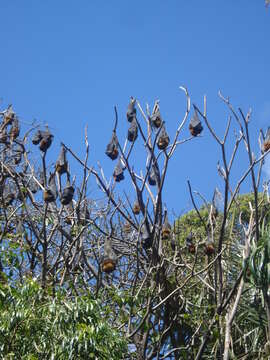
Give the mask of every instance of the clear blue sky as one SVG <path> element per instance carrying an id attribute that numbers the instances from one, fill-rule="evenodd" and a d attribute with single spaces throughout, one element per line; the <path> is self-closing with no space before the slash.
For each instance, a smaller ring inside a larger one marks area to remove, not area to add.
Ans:
<path id="1" fill-rule="evenodd" d="M 23 122 L 28 123 L 35 119 L 42 123 L 48 123 L 55 135 L 54 143 L 50 153 L 55 156 L 61 139 L 79 154 L 83 155 L 83 127 L 88 124 L 91 151 L 90 164 L 96 164 L 99 159 L 107 175 L 112 173 L 114 165 L 103 153 L 111 134 L 114 118 L 113 105 L 117 105 L 120 117 L 120 139 L 124 138 L 128 125 L 125 118 L 126 107 L 131 95 L 139 99 L 143 105 L 148 101 L 152 106 L 156 98 L 160 99 L 161 111 L 171 137 L 185 110 L 185 96 L 178 90 L 179 85 L 187 86 L 193 102 L 201 106 L 204 93 L 208 98 L 208 116 L 220 135 L 226 123 L 226 109 L 217 96 L 218 89 L 229 96 L 236 107 L 241 106 L 245 112 L 251 106 L 253 113 L 251 128 L 252 137 L 258 153 L 256 138 L 260 127 L 266 129 L 270 122 L 270 9 L 266 10 L 263 0 L 215 1 L 150 0 L 146 1 L 91 1 L 87 0 L 71 1 L 12 0 L 0 2 L 1 20 L 0 24 L 1 44 L 0 76 L 2 108 L 11 102 Z M 220 156 L 207 129 L 202 137 L 179 148 L 170 166 L 164 199 L 169 209 L 178 213 L 189 208 L 190 204 L 186 183 L 187 179 L 209 199 L 219 180 L 216 174 L 216 164 Z M 140 165 L 142 144 L 138 143 L 138 148 L 134 163 Z M 235 168 L 235 176 L 240 176 L 244 161 L 241 157 L 241 164 Z M 188 136 L 187 125 L 180 138 Z M 78 173 L 79 167 L 73 166 L 72 173 Z M 248 182 L 244 191 L 251 189 Z"/>

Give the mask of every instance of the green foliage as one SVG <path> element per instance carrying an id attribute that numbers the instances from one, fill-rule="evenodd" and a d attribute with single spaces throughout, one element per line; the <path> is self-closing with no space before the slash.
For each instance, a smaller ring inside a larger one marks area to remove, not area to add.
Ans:
<path id="1" fill-rule="evenodd" d="M 249 202 L 253 208 L 255 207 L 254 198 L 254 194 L 250 193 L 246 194 L 238 195 L 233 202 L 227 215 L 228 222 L 227 220 L 226 230 L 229 236 L 231 235 L 232 231 L 237 231 L 237 227 L 239 224 L 239 217 L 241 217 L 241 222 L 248 225 L 250 217 L 250 209 Z M 192 210 L 182 216 L 176 221 L 175 226 L 178 242 L 181 246 L 185 245 L 185 239 L 191 232 L 197 240 L 202 239 L 207 236 L 204 226 L 195 210 Z M 270 223 L 270 204 L 266 200 L 265 195 L 258 193 L 258 202 L 259 218 L 260 222 Z M 208 208 L 204 205 L 199 210 L 201 217 L 206 225 L 209 223 L 210 207 L 210 203 Z M 219 236 L 219 231 L 223 217 L 223 213 L 218 213 L 215 221 L 215 233 Z"/>
<path id="2" fill-rule="evenodd" d="M 270 232 L 269 227 L 265 227 L 263 226 L 261 230 L 261 236 L 258 243 L 253 242 L 251 250 L 251 253 L 249 257 L 248 265 L 249 275 L 248 280 L 250 280 L 253 285 L 262 290 L 266 292 L 270 284 Z"/>
<path id="3" fill-rule="evenodd" d="M 186 237 L 191 233 L 192 233 L 197 237 L 202 237 L 206 236 L 205 228 L 204 227 L 196 211 L 195 210 L 191 210 L 176 221 L 175 227 L 178 235 L 178 241 L 182 246 L 183 244 L 184 246 Z M 207 223 L 209 213 L 207 208 L 203 206 L 200 210 L 200 214 L 204 222 Z"/>
<path id="4" fill-rule="evenodd" d="M 228 213 L 225 225 L 223 240 L 222 264 L 223 276 L 223 288 L 224 294 L 229 294 L 239 276 L 241 270 L 245 267 L 245 281 L 244 290 L 236 314 L 234 324 L 232 328 L 232 341 L 234 345 L 234 354 L 231 354 L 232 358 L 237 358 L 249 349 L 249 353 L 252 358 L 263 358 L 264 345 L 267 341 L 266 331 L 267 327 L 267 319 L 263 291 L 266 295 L 270 282 L 270 205 L 262 193 L 258 193 L 258 210 L 260 230 L 260 238 L 257 244 L 252 236 L 251 243 L 251 252 L 249 257 L 243 265 L 243 253 L 245 244 L 243 228 L 247 228 L 250 220 L 251 212 L 250 204 L 255 209 L 254 194 L 238 195 L 232 204 Z M 204 279 L 214 288 L 218 280 L 216 268 L 214 264 L 208 268 L 206 274 L 199 277 L 193 277 L 188 281 L 189 286 L 182 289 L 182 297 L 186 303 L 183 312 L 178 311 L 177 329 L 183 330 L 187 339 L 199 328 L 199 333 L 194 337 L 193 353 L 189 351 L 188 358 L 192 358 L 198 351 L 201 341 L 201 337 L 207 331 L 210 321 L 215 314 L 217 304 L 216 293 L 203 285 L 205 284 L 199 279 Z M 198 272 L 205 268 L 214 257 L 208 258 L 203 251 L 207 233 L 205 227 L 194 209 L 179 218 L 175 224 L 175 229 L 179 255 L 187 267 L 184 272 L 179 268 L 175 269 L 168 280 L 178 286 L 182 284 L 191 271 Z M 218 358 L 214 352 L 219 346 L 221 329 L 225 327 L 225 312 L 223 312 L 211 330 L 203 358 Z M 220 233 L 221 225 L 223 221 L 223 213 L 219 212 L 212 221 L 213 227 L 213 238 L 216 251 Z M 201 217 L 207 227 L 209 223 L 210 205 L 199 208 Z M 196 247 L 197 254 L 189 252 L 185 239 L 192 232 L 192 240 Z M 184 350 L 179 352 L 181 359 L 188 353 L 183 342 Z M 180 331 L 178 330 L 178 338 L 182 337 Z"/>
<path id="5" fill-rule="evenodd" d="M 127 345 L 125 341 L 112 327 L 107 320 L 98 301 L 93 299 L 89 296 L 78 296 L 68 297 L 65 291 L 58 291 L 54 298 L 43 291 L 35 280 L 27 281 L 23 286 L 10 287 L 2 285 L 0 295 L 0 351 L 2 359 L 25 359 L 29 360 L 40 359 L 122 359 L 127 350 Z"/>
<path id="6" fill-rule="evenodd" d="M 254 209 L 255 207 L 254 193 L 249 193 L 240 195 L 236 198 L 231 207 L 229 215 L 230 219 L 234 218 L 234 225 L 239 221 L 239 216 L 241 213 L 241 218 L 242 222 L 248 224 L 250 216 L 250 211 L 249 202 Z M 270 223 L 270 205 L 266 198 L 265 194 L 261 193 L 258 193 L 258 207 L 259 217 L 260 223 L 263 219 L 265 223 Z"/>

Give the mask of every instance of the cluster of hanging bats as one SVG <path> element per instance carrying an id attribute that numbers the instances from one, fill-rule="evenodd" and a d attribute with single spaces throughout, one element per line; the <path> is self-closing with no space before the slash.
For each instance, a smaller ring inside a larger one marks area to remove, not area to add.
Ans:
<path id="1" fill-rule="evenodd" d="M 19 121 L 17 116 L 10 105 L 6 110 L 0 113 L 2 120 L 0 124 L 0 144 L 2 145 L 0 175 L 0 206 L 5 207 L 12 205 L 15 200 L 22 200 L 28 196 L 35 202 L 33 196 L 38 190 L 42 189 L 43 193 L 43 200 L 46 205 L 55 202 L 59 196 L 60 202 L 64 207 L 64 213 L 67 215 L 64 220 L 66 224 L 72 225 L 74 221 L 74 217 L 72 216 L 73 210 L 74 182 L 71 184 L 69 167 L 66 155 L 67 151 L 63 143 L 53 172 L 50 172 L 48 180 L 46 174 L 46 168 L 41 171 L 39 176 L 33 173 L 33 169 L 29 171 L 29 167 L 28 162 L 24 162 L 20 171 L 14 171 L 14 166 L 20 164 L 24 155 L 26 152 L 24 140 L 19 139 L 20 131 Z M 34 145 L 39 147 L 45 163 L 45 156 L 52 143 L 54 137 L 48 128 L 45 130 L 37 130 L 31 140 Z M 86 225 L 90 218 L 90 214 L 85 200 L 80 207 L 80 209 L 75 209 L 79 224 Z M 62 190 L 63 176 L 66 176 L 65 184 Z M 56 177 L 58 180 L 58 188 L 56 185 Z M 12 178 L 12 181 L 7 181 L 8 178 Z"/>
<path id="2" fill-rule="evenodd" d="M 17 140 L 20 134 L 20 127 L 18 118 L 13 110 L 11 105 L 9 105 L 6 111 L 0 113 L 2 117 L 2 121 L 0 125 L 0 144 L 4 144 L 4 151 L 1 152 L 2 162 L 8 165 L 8 156 L 13 166 L 17 165 L 21 162 L 24 148 L 20 141 Z M 13 190 L 6 186 L 6 180 L 10 175 L 8 168 L 2 165 L 0 175 L 0 188 L 1 202 L 4 207 L 10 206 L 16 198 L 16 194 Z M 9 150 L 9 154 L 10 155 L 6 155 L 6 150 Z"/>
<path id="3" fill-rule="evenodd" d="M 66 207 L 72 207 L 72 202 L 74 194 L 74 183 L 71 183 L 68 162 L 66 158 L 66 147 L 62 144 L 59 156 L 56 162 L 54 172 L 50 173 L 48 182 L 44 173 L 42 182 L 43 192 L 43 199 L 45 203 L 55 202 L 58 196 L 58 193 L 55 179 L 57 176 L 60 187 L 60 191 L 59 196 L 61 204 Z M 10 105 L 4 112 L 0 113 L 2 117 L 2 121 L 0 125 L 0 143 L 5 145 L 5 147 L 12 150 L 12 160 L 15 166 L 20 163 L 25 150 L 23 142 L 18 139 L 20 132 L 20 127 L 18 118 Z M 155 106 L 153 113 L 149 118 L 151 126 L 159 133 L 157 141 L 157 146 L 159 150 L 166 150 L 169 144 L 170 140 L 160 113 L 159 106 Z M 115 126 L 111 139 L 106 148 L 106 154 L 111 160 L 115 160 L 119 157 L 117 164 L 114 169 L 113 176 L 116 182 L 124 180 L 124 168 L 119 156 L 119 145 Z M 136 101 L 132 96 L 126 112 L 127 120 L 130 124 L 127 135 L 128 141 L 134 143 L 138 136 L 138 126 L 136 114 Z M 114 271 L 116 267 L 117 257 L 113 249 L 110 235 L 105 239 L 104 250 L 104 254 L 102 258 L 102 270 L 107 273 Z M 43 131 L 39 130 L 35 133 L 32 139 L 32 143 L 39 146 L 40 151 L 45 155 L 52 143 L 53 137 L 48 128 Z M 1 203 L 6 207 L 12 204 L 16 197 L 13 190 L 3 197 L 3 190 L 5 187 L 5 179 L 10 176 L 2 165 L 0 177 L 1 194 Z M 161 234 L 163 240 L 171 239 L 172 248 L 175 248 L 175 241 L 171 226 L 168 221 L 167 213 L 166 211 Z M 196 137 L 202 132 L 203 128 L 196 110 L 189 124 L 189 130 L 192 136 Z M 152 245 L 152 241 L 143 224 L 141 237 L 143 249 L 149 249 Z M 153 165 L 147 179 L 150 186 L 157 186 L 158 172 L 157 167 Z M 186 245 L 190 253 L 195 253 L 195 247 L 192 233 L 186 239 Z M 267 130 L 263 145 L 263 151 L 267 152 L 270 148 L 270 129 Z M 214 243 L 207 241 L 205 247 L 205 254 L 210 255 L 215 252 Z M 85 202 L 83 217 L 81 224 L 85 225 L 90 218 L 89 211 Z M 136 201 L 133 206 L 133 211 L 134 215 L 139 215 L 141 211 L 140 204 Z M 64 189 L 62 189 L 61 182 L 61 177 L 66 174 L 66 183 Z M 131 224 L 128 222 L 124 224 L 124 230 L 128 233 L 131 229 Z M 65 220 L 68 225 L 72 223 L 71 218 L 67 217 Z M 30 186 L 33 193 L 37 191 L 37 186 Z"/>
<path id="4" fill-rule="evenodd" d="M 60 201 L 63 206 L 65 206 L 67 213 L 73 213 L 73 207 L 72 202 L 74 195 L 75 189 L 74 184 L 74 180 L 72 183 L 70 177 L 69 166 L 66 155 L 67 150 L 63 144 L 61 144 L 60 152 L 57 160 L 55 164 L 54 172 L 50 172 L 49 178 L 47 183 L 45 177 L 42 184 L 44 186 L 43 197 L 44 202 L 47 203 L 55 202 L 58 196 L 58 192 L 56 184 L 56 178 L 58 179 L 59 189 L 60 189 L 59 194 Z M 35 145 L 39 145 L 39 149 L 45 154 L 52 142 L 53 136 L 48 129 L 44 131 L 38 130 L 32 139 L 32 143 Z M 78 220 L 81 225 L 86 225 L 88 220 L 90 219 L 90 214 L 86 202 L 84 202 L 83 208 L 76 211 L 79 218 Z M 66 216 L 65 221 L 68 225 L 72 225 L 72 220 L 71 216 Z M 62 190 L 62 176 L 66 175 L 65 187 Z"/>
<path id="5" fill-rule="evenodd" d="M 166 150 L 169 144 L 170 139 L 161 116 L 159 106 L 155 106 L 153 114 L 149 118 L 149 120 L 151 127 L 160 132 L 157 141 L 157 146 L 159 150 Z M 126 116 L 130 125 L 128 129 L 127 139 L 131 142 L 135 142 L 138 136 L 138 127 L 136 115 L 136 101 L 132 96 L 130 102 L 128 105 Z M 105 272 L 109 273 L 115 270 L 116 266 L 116 256 L 112 248 L 110 238 L 108 237 L 105 243 L 103 269 Z M 111 140 L 107 146 L 106 150 L 106 154 L 110 159 L 115 160 L 119 157 L 118 140 L 115 126 Z M 162 239 L 165 240 L 171 239 L 172 250 L 174 250 L 176 245 L 175 240 L 175 233 L 172 229 L 168 221 L 167 212 L 165 212 L 164 221 L 161 233 Z M 203 127 L 196 110 L 190 121 L 189 126 L 190 134 L 194 137 L 198 136 L 202 131 Z M 124 172 L 125 168 L 123 167 L 120 158 L 114 170 L 113 175 L 116 182 L 124 181 Z M 143 224 L 141 238 L 143 249 L 149 249 L 152 245 L 152 240 Z M 157 167 L 152 165 L 151 171 L 149 172 L 148 179 L 149 186 L 157 186 L 158 172 Z M 195 254 L 196 248 L 194 241 L 194 237 L 191 232 L 186 238 L 186 247 L 191 254 Z M 207 256 L 212 256 L 215 252 L 215 247 L 209 236 L 205 243 L 204 251 Z M 263 146 L 263 151 L 266 151 L 270 149 L 270 129 L 268 129 Z M 211 217 L 211 222 L 215 224 L 218 214 L 217 208 L 212 204 Z M 139 215 L 141 211 L 139 202 L 135 201 L 132 210 L 135 215 Z M 124 230 L 127 232 L 131 231 L 131 226 L 129 222 L 124 223 Z M 209 222 L 207 226 L 211 226 Z"/>
<path id="6" fill-rule="evenodd" d="M 165 123 L 162 119 L 160 112 L 159 106 L 155 106 L 153 113 L 149 118 L 149 121 L 152 128 L 159 132 L 156 144 L 159 150 L 166 150 L 170 142 L 170 139 L 165 127 Z M 128 106 L 126 116 L 130 125 L 128 129 L 127 138 L 131 143 L 135 142 L 138 136 L 138 126 L 136 114 L 136 101 L 132 96 Z M 112 248 L 110 238 L 107 238 L 105 243 L 104 254 L 103 271 L 109 273 L 116 269 L 116 256 Z M 119 145 L 116 133 L 116 126 L 114 127 L 111 139 L 106 149 L 106 155 L 112 160 L 116 160 L 119 155 Z M 189 130 L 192 136 L 196 137 L 202 132 L 203 127 L 196 111 L 189 124 Z M 120 157 L 113 171 L 113 176 L 116 182 L 124 181 L 124 172 L 125 168 L 123 166 Z M 164 222 L 161 233 L 163 241 L 171 238 L 172 231 L 171 226 L 168 221 L 167 213 L 166 211 L 164 218 Z M 149 249 L 152 245 L 152 240 L 145 226 L 143 224 L 141 237 L 143 249 Z M 159 174 L 156 166 L 152 165 L 148 177 L 148 184 L 156 187 Z M 140 205 L 138 201 L 135 201 L 132 210 L 135 215 L 139 215 L 141 211 Z M 131 225 L 127 222 L 124 226 L 124 230 L 127 232 L 131 231 Z"/>

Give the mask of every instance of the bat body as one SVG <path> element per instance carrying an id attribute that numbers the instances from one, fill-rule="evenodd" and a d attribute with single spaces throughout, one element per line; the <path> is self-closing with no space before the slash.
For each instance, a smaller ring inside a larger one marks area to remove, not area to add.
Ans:
<path id="1" fill-rule="evenodd" d="M 189 126 L 189 130 L 192 136 L 196 137 L 197 136 L 202 132 L 203 128 L 203 127 L 200 120 L 199 119 L 197 112 L 196 110 L 190 122 Z"/>
<path id="2" fill-rule="evenodd" d="M 168 135 L 165 129 L 165 126 L 163 125 L 162 129 L 161 129 L 157 143 L 158 148 L 161 150 L 165 150 L 169 144 L 170 140 Z"/>
<path id="3" fill-rule="evenodd" d="M 116 135 L 114 131 L 110 142 L 107 146 L 105 152 L 107 156 L 113 160 L 115 160 L 118 156 L 119 153 L 118 148 L 118 140 Z"/>
<path id="4" fill-rule="evenodd" d="M 137 215 L 139 214 L 141 209 L 140 210 L 140 206 L 138 202 L 135 202 L 133 206 L 133 210 L 132 208 L 134 214 Z"/>
<path id="5" fill-rule="evenodd" d="M 130 122 L 132 122 L 136 117 L 136 112 L 135 103 L 136 101 L 132 96 L 130 102 L 128 105 L 126 116 L 127 116 L 127 120 Z"/>
<path id="6" fill-rule="evenodd" d="M 67 185 L 64 189 L 62 193 L 61 198 L 60 200 L 62 205 L 67 205 L 72 201 L 74 193 L 74 187 L 72 185 L 68 184 Z"/>
<path id="7" fill-rule="evenodd" d="M 137 139 L 138 135 L 138 127 L 135 119 L 133 119 L 130 126 L 128 130 L 128 135 L 127 137 L 130 142 L 134 142 Z"/>

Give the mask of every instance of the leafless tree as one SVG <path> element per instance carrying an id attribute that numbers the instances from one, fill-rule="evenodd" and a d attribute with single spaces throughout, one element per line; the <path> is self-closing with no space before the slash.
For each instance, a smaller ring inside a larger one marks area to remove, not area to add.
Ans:
<path id="1" fill-rule="evenodd" d="M 151 111 L 148 104 L 144 110 L 139 101 L 132 97 L 127 108 L 127 120 L 129 127 L 122 146 L 117 136 L 118 114 L 115 107 L 115 125 L 105 154 L 116 163 L 111 179 L 107 179 L 101 165 L 89 165 L 89 150 L 87 127 L 85 131 L 85 156 L 83 160 L 66 144 L 61 144 L 60 152 L 54 166 L 47 165 L 47 154 L 54 138 L 48 127 L 44 129 L 33 126 L 20 138 L 20 121 L 11 106 L 1 113 L 2 121 L 0 129 L 1 157 L 0 163 L 1 207 L 1 243 L 7 254 L 10 248 L 16 248 L 16 267 L 6 255 L 1 257 L 2 281 L 23 280 L 28 276 L 35 277 L 45 289 L 63 286 L 74 289 L 79 294 L 88 290 L 95 296 L 101 296 L 112 312 L 112 324 L 118 327 L 136 348 L 136 354 L 130 355 L 138 359 L 156 359 L 178 358 L 185 351 L 196 359 L 203 358 L 212 335 L 213 328 L 217 328 L 221 335 L 216 346 L 211 350 L 220 358 L 228 359 L 232 347 L 231 334 L 237 309 L 245 287 L 244 278 L 246 267 L 242 267 L 236 277 L 232 276 L 231 269 L 226 263 L 235 239 L 229 232 L 231 207 L 236 206 L 241 186 L 250 176 L 253 189 L 254 203 L 250 205 L 250 216 L 248 225 L 240 220 L 243 250 L 239 249 L 237 254 L 246 264 L 250 254 L 252 242 L 256 246 L 260 239 L 260 192 L 262 168 L 265 156 L 269 153 L 268 136 L 260 133 L 260 156 L 255 158 L 251 148 L 249 129 L 251 110 L 245 115 L 241 109 L 236 112 L 229 100 L 220 93 L 219 96 L 229 111 L 228 122 L 222 139 L 217 135 L 208 118 L 205 96 L 203 110 L 194 104 L 191 112 L 191 101 L 187 88 L 181 87 L 186 97 L 186 107 L 172 138 L 167 132 L 165 122 L 161 116 L 160 103 L 156 101 Z M 169 163 L 179 146 L 189 141 L 199 141 L 203 130 L 203 122 L 220 149 L 222 162 L 218 164 L 218 172 L 224 183 L 222 192 L 216 190 L 210 207 L 206 200 L 207 220 L 203 216 L 195 195 L 204 200 L 204 196 L 193 190 L 189 181 L 188 187 L 193 205 L 204 232 L 187 236 L 186 244 L 180 241 L 181 230 L 174 224 L 170 223 L 163 199 L 163 191 Z M 196 305 L 191 303 L 188 297 L 189 289 L 199 285 L 205 299 L 211 307 L 211 317 L 199 323 L 193 328 L 185 321 L 185 317 Z M 241 142 L 245 147 L 249 165 L 236 184 L 230 182 Z M 145 169 L 136 169 L 131 162 L 131 156 L 136 150 L 136 142 L 139 137 L 143 143 L 145 151 Z M 78 186 L 69 166 L 69 157 L 73 157 L 82 167 L 82 182 Z M 86 197 L 89 177 L 94 177 L 102 196 L 97 199 Z M 233 122 L 238 127 L 232 152 L 228 157 L 227 143 Z M 118 183 L 128 178 L 135 195 L 127 195 L 118 191 Z M 35 164 L 28 149 L 30 141 L 40 149 L 40 164 Z M 263 293 L 270 330 L 270 304 L 268 291 Z M 179 139 L 192 111 L 189 125 L 190 137 Z M 223 198 L 223 210 L 217 209 L 216 200 L 219 195 Z"/>

